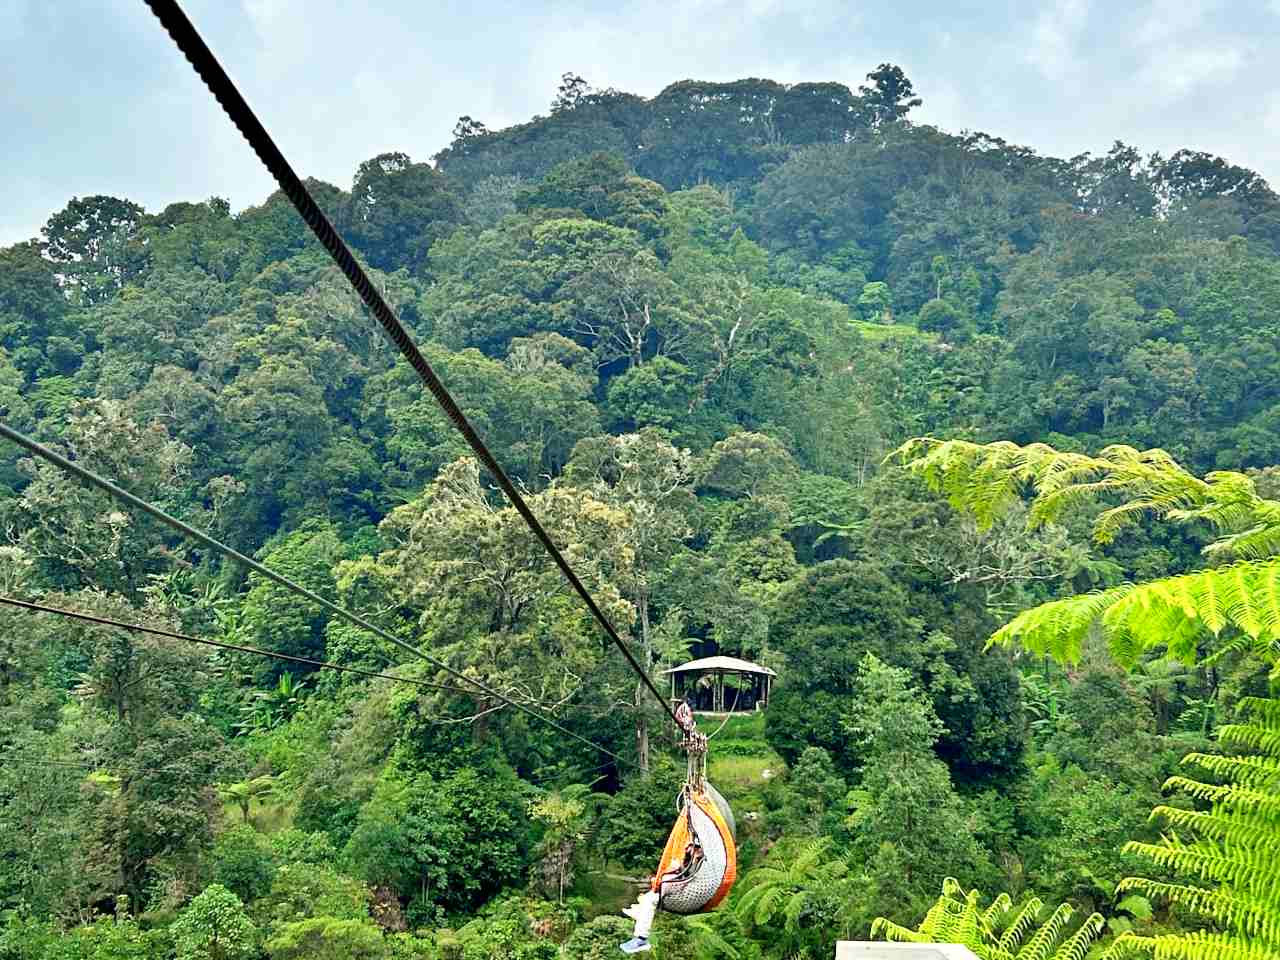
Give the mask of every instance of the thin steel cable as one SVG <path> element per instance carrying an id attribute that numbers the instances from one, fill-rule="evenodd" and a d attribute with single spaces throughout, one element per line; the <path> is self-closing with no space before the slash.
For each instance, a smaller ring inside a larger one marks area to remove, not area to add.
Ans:
<path id="1" fill-rule="evenodd" d="M 0 603 L 30 611 L 47 613 L 91 623 L 227 650 L 260 656 L 322 669 L 327 669 L 366 677 L 396 681 L 432 689 L 471 695 L 474 691 L 459 687 L 399 676 L 247 646 L 192 636 L 154 627 L 137 624 L 0 595 Z"/>
<path id="2" fill-rule="evenodd" d="M 176 0 L 144 0 L 228 116 L 381 325 L 388 338 L 403 355 L 546 550 L 597 621 L 672 721 L 676 721 L 674 712 L 580 579 L 421 353 L 416 344 L 320 208 Z"/>
<path id="3" fill-rule="evenodd" d="M 536 711 L 511 699 L 478 680 L 421 651 L 368 620 L 340 606 L 206 534 L 73 461 L 17 431 L 0 420 L 0 436 L 10 440 L 29 452 L 89 485 L 97 488 L 220 554 L 241 564 L 292 592 L 313 602 L 338 617 L 387 641 L 484 693 L 621 762 L 631 762 Z"/>
<path id="4" fill-rule="evenodd" d="M 17 763 L 67 768 L 92 771 L 100 768 L 96 765 L 86 762 L 29 757 L 17 754 L 1 754 L 0 763 L 19 762 Z"/>

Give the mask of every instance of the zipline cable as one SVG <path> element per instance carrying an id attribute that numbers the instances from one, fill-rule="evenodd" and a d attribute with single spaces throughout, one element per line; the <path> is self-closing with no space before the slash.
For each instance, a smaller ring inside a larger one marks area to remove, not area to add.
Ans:
<path id="1" fill-rule="evenodd" d="M 47 613 L 94 624 L 227 650 L 260 656 L 321 669 L 327 669 L 365 677 L 397 681 L 431 689 L 471 695 L 474 691 L 459 687 L 399 676 L 247 646 L 192 636 L 154 627 L 122 621 L 69 609 L 61 608 L 0 595 L 0 603 L 34 612 Z"/>
<path id="2" fill-rule="evenodd" d="M 587 589 L 426 360 L 411 337 L 302 182 L 176 0 L 145 0 L 164 28 L 326 250 L 381 325 L 385 333 L 409 363 L 546 550 L 592 614 L 664 711 L 677 723 L 675 713 Z"/>
<path id="3" fill-rule="evenodd" d="M 621 762 L 631 762 L 529 707 L 513 700 L 479 680 L 469 676 L 409 644 L 368 620 L 338 605 L 166 512 L 157 506 L 140 498 L 114 483 L 32 439 L 0 420 L 0 436 L 12 441 L 30 453 L 155 519 L 224 556 L 241 564 L 299 596 L 304 597 L 343 620 L 365 630 L 423 660 L 488 696 L 492 697 Z"/>

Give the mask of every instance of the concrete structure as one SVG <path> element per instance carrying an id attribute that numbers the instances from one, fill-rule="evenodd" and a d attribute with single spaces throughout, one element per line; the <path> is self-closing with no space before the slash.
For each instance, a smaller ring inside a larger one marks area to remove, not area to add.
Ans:
<path id="1" fill-rule="evenodd" d="M 939 944 L 872 941 L 840 941 L 836 947 L 835 960 L 978 960 L 975 954 L 966 947 L 956 944 Z"/>

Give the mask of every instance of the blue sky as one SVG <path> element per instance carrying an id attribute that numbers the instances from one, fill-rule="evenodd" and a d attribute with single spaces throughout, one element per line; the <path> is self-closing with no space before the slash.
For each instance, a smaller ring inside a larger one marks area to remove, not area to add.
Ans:
<path id="1" fill-rule="evenodd" d="M 926 102 L 914 117 L 952 131 L 983 130 L 1058 156 L 1105 149 L 1116 139 L 1167 153 L 1184 145 L 1220 154 L 1280 181 L 1280 0 L 1120 0 L 847 2 L 762 0 L 655 2 L 453 2 L 449 0 L 186 0 L 185 7 L 299 171 L 347 187 L 359 161 L 392 148 L 424 160 L 446 143 L 457 116 L 468 113 L 494 128 L 546 111 L 561 72 L 573 69 L 594 84 L 650 95 L 679 79 L 728 80 L 757 75 L 785 82 L 836 80 L 854 87 L 882 60 L 901 64 Z M 271 192 L 267 177 L 139 0 L 0 0 L 0 245 L 35 236 L 45 219 L 75 195 L 102 193 L 128 197 L 154 211 L 169 202 L 223 196 L 238 210 Z"/>

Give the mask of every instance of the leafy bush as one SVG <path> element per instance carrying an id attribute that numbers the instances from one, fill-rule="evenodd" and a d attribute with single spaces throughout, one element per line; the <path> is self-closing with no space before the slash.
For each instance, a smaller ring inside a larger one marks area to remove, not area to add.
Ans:
<path id="1" fill-rule="evenodd" d="M 366 920 L 345 920 L 324 916 L 285 924 L 265 943 L 266 953 L 273 960 L 382 960 L 390 955 L 390 949 L 378 927 Z"/>
<path id="2" fill-rule="evenodd" d="M 363 920 L 369 918 L 370 889 L 358 880 L 340 874 L 329 866 L 310 864 L 287 864 L 278 870 L 270 892 L 252 905 L 259 922 L 276 924 L 294 922 L 317 916 L 325 916 L 338 919 Z"/>
<path id="3" fill-rule="evenodd" d="M 278 864 L 306 863 L 311 864 L 333 864 L 337 857 L 337 851 L 330 837 L 322 831 L 305 832 L 294 827 L 274 835 L 271 839 L 271 848 Z"/>
<path id="4" fill-rule="evenodd" d="M 275 869 L 275 863 L 270 843 L 255 828 L 241 823 L 217 837 L 212 854 L 214 882 L 223 885 L 244 902 L 249 902 L 263 896 L 271 887 Z"/>
<path id="5" fill-rule="evenodd" d="M 619 945 L 632 937 L 633 929 L 632 922 L 623 917 L 615 916 L 601 916 L 576 929 L 565 944 L 563 952 L 564 960 L 614 960 L 619 954 Z"/>
<path id="6" fill-rule="evenodd" d="M 613 798 L 603 816 L 600 831 L 600 845 L 610 859 L 616 860 L 628 869 L 654 870 L 677 811 L 675 805 L 684 778 L 671 761 L 664 758 L 656 761 L 649 775 L 633 779 Z"/>
<path id="7" fill-rule="evenodd" d="M 461 928 L 456 935 L 462 947 L 461 960 L 487 960 L 494 957 L 509 957 L 513 960 L 555 960 L 559 955 L 559 948 L 550 934 L 555 930 L 554 908 L 550 909 L 552 918 L 546 916 L 549 905 L 539 901 L 528 901 L 515 897 L 501 900 L 486 907 L 479 916 Z"/>
<path id="8" fill-rule="evenodd" d="M 213 884 L 188 904 L 171 927 L 176 947 L 176 960 L 250 960 L 257 956 L 259 935 L 256 927 L 245 913 L 243 904 L 235 894 L 220 884 Z"/>

